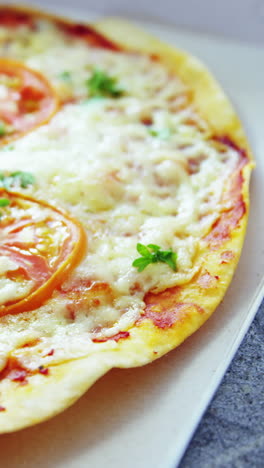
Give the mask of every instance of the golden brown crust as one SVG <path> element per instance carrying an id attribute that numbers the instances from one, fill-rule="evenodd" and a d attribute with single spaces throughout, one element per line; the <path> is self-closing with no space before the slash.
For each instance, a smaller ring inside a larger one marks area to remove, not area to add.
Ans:
<path id="1" fill-rule="evenodd" d="M 129 332 L 130 335 L 118 340 L 115 349 L 108 351 L 98 343 L 97 352 L 90 356 L 51 367 L 49 375 L 35 375 L 30 377 L 28 385 L 24 386 L 8 381 L 2 396 L 1 404 L 7 409 L 0 412 L 0 432 L 8 432 L 37 423 L 54 415 L 70 405 L 78 398 L 103 374 L 113 367 L 133 367 L 143 365 L 163 355 L 177 346 L 204 323 L 213 312 L 222 299 L 231 280 L 241 252 L 247 221 L 249 206 L 248 190 L 250 173 L 253 165 L 250 149 L 240 123 L 232 107 L 217 83 L 204 66 L 190 55 L 162 43 L 123 20 L 115 19 L 105 19 L 95 25 L 98 31 L 124 48 L 158 55 L 161 61 L 181 78 L 193 90 L 193 102 L 200 113 L 212 126 L 216 135 L 228 137 L 237 147 L 242 148 L 240 162 L 226 191 L 226 196 L 232 197 L 232 211 L 226 215 L 225 211 L 214 227 L 214 236 L 205 238 L 197 260 L 201 265 L 200 270 L 190 283 L 156 295 L 150 293 L 145 297 L 146 313 Z M 221 237 L 221 230 L 229 221 L 233 227 Z"/>

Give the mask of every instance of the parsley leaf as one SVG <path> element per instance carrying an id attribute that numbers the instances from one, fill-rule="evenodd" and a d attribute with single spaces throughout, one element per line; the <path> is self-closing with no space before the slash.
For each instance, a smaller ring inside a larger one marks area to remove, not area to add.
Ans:
<path id="1" fill-rule="evenodd" d="M 0 121 L 0 137 L 5 136 L 6 134 L 6 127 L 4 123 L 5 122 Z"/>
<path id="2" fill-rule="evenodd" d="M 35 181 L 35 178 L 31 173 L 27 172 L 19 171 L 17 171 L 10 174 L 10 177 L 14 179 L 14 180 L 18 180 L 21 187 L 23 188 L 27 188 L 29 184 L 30 185 L 33 185 Z"/>
<path id="3" fill-rule="evenodd" d="M 164 128 L 159 130 L 149 126 L 148 131 L 151 136 L 157 137 L 162 140 L 168 140 L 170 137 L 172 133 L 172 132 L 170 128 Z"/>
<path id="4" fill-rule="evenodd" d="M 10 201 L 8 199 L 4 198 L 0 198 L 0 207 L 5 207 L 9 205 L 10 203 Z"/>
<path id="5" fill-rule="evenodd" d="M 59 78 L 63 80 L 64 81 L 68 82 L 71 81 L 71 73 L 68 71 L 63 71 L 63 72 L 59 74 Z"/>
<path id="6" fill-rule="evenodd" d="M 27 188 L 29 184 L 30 185 L 33 185 L 35 181 L 35 178 L 31 173 L 27 172 L 20 171 L 16 171 L 8 175 L 3 174 L 5 173 L 0 173 L 0 186 L 4 187 L 7 191 L 8 190 L 13 186 L 18 184 L 19 186 L 23 188 Z"/>
<path id="7" fill-rule="evenodd" d="M 152 263 L 151 259 L 145 258 L 146 257 L 142 257 L 135 260 L 132 265 L 138 269 L 138 272 L 142 272 L 150 263 Z"/>
<path id="8" fill-rule="evenodd" d="M 5 207 L 9 205 L 10 205 L 10 200 L 9 200 L 6 198 L 0 198 L 0 207 Z M 0 210 L 0 218 L 1 220 L 3 214 Z"/>
<path id="9" fill-rule="evenodd" d="M 177 268 L 176 264 L 177 258 L 177 254 L 171 250 L 161 250 L 160 246 L 153 244 L 149 244 L 146 246 L 138 242 L 137 247 L 137 251 L 142 256 L 133 261 L 132 265 L 138 269 L 138 272 L 142 272 L 149 264 L 153 263 L 162 262 L 168 264 L 175 272 Z"/>
<path id="10" fill-rule="evenodd" d="M 90 96 L 95 97 L 101 96 L 108 97 L 119 97 L 123 94 L 123 90 L 119 88 L 117 83 L 117 79 L 106 74 L 103 70 L 95 69 L 92 75 L 86 82 L 89 92 Z"/>
<path id="11" fill-rule="evenodd" d="M 144 245 L 140 243 L 137 244 L 137 249 L 138 253 L 144 257 L 150 257 L 151 255 L 151 254 L 148 248 Z"/>

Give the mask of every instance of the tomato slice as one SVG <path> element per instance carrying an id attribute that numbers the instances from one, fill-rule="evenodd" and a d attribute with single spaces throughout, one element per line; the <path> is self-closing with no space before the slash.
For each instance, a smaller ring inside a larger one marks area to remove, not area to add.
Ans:
<path id="1" fill-rule="evenodd" d="M 86 235 L 81 225 L 67 214 L 43 201 L 38 201 L 30 197 L 0 189 L 0 198 L 2 205 L 0 212 L 0 303 L 0 315 L 13 314 L 30 310 L 40 306 L 44 301 L 50 297 L 53 291 L 66 277 L 82 258 L 86 248 Z"/>
<path id="2" fill-rule="evenodd" d="M 58 108 L 58 101 L 55 92 L 47 80 L 39 73 L 16 61 L 4 58 L 0 58 L 0 144 L 4 144 L 28 132 L 39 125 L 47 122 L 54 114 Z"/>

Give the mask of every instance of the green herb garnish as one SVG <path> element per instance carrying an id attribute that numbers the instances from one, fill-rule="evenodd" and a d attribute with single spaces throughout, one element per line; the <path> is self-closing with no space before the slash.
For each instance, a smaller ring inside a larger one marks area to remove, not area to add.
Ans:
<path id="1" fill-rule="evenodd" d="M 6 198 L 0 198 L 0 207 L 5 207 L 9 205 L 10 205 L 10 200 L 9 200 Z M 0 218 L 1 220 L 3 214 L 0 210 Z"/>
<path id="2" fill-rule="evenodd" d="M 7 190 L 9 190 L 12 186 L 17 185 L 18 185 L 22 188 L 26 188 L 30 185 L 33 185 L 35 181 L 35 178 L 31 173 L 27 172 L 20 171 L 16 171 L 8 175 L 3 174 L 5 173 L 0 173 L 0 186 L 2 186 Z"/>
<path id="3" fill-rule="evenodd" d="M 104 97 L 119 97 L 123 94 L 123 90 L 119 88 L 117 83 L 117 79 L 108 75 L 103 71 L 99 69 L 95 69 L 92 75 L 86 82 L 89 91 L 89 95 L 93 97 L 103 96 Z"/>
<path id="4" fill-rule="evenodd" d="M 10 200 L 9 200 L 6 198 L 0 198 L 0 207 L 5 207 L 9 205 L 10 204 Z"/>
<path id="5" fill-rule="evenodd" d="M 5 136 L 7 132 L 6 127 L 4 123 L 0 121 L 0 137 Z"/>
<path id="6" fill-rule="evenodd" d="M 161 130 L 156 129 L 152 127 L 150 127 L 149 126 L 148 131 L 151 136 L 157 137 L 162 140 L 166 140 L 169 139 L 172 133 L 171 129 L 169 128 L 159 129 Z"/>
<path id="7" fill-rule="evenodd" d="M 71 73 L 68 71 L 63 71 L 63 72 L 59 74 L 59 78 L 63 80 L 69 82 L 67 81 L 71 81 Z"/>
<path id="8" fill-rule="evenodd" d="M 29 184 L 30 185 L 33 185 L 35 181 L 35 178 L 31 173 L 27 172 L 19 171 L 17 171 L 10 174 L 10 175 L 14 180 L 18 180 L 21 187 L 23 188 L 27 188 Z"/>
<path id="9" fill-rule="evenodd" d="M 138 242 L 137 247 L 137 251 L 142 256 L 133 261 L 132 266 L 136 267 L 140 273 L 142 271 L 150 264 L 160 262 L 167 263 L 175 272 L 177 268 L 176 263 L 177 258 L 177 254 L 171 250 L 161 250 L 160 246 L 153 244 L 149 244 L 146 246 Z"/>

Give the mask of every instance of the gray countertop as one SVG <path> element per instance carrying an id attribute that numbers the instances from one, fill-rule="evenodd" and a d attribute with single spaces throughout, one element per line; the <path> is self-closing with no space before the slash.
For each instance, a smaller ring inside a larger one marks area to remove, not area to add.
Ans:
<path id="1" fill-rule="evenodd" d="M 264 338 L 264 300 L 252 325 L 237 353 L 214 398 L 207 410 L 178 468 L 239 468 L 246 467 L 262 468 L 264 464 Z"/>

